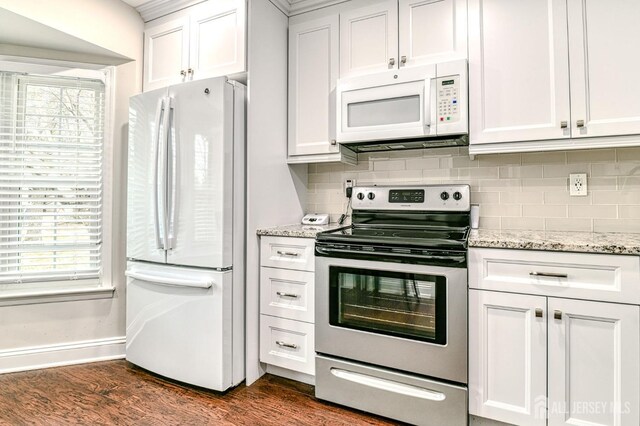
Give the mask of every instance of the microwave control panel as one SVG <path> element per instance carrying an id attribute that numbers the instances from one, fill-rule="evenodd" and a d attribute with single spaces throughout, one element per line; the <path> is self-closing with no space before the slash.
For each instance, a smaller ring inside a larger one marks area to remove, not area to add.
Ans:
<path id="1" fill-rule="evenodd" d="M 450 123 L 460 121 L 460 109 L 459 105 L 460 101 L 460 76 L 458 75 L 436 78 L 438 113 L 438 122 L 445 123 Z"/>

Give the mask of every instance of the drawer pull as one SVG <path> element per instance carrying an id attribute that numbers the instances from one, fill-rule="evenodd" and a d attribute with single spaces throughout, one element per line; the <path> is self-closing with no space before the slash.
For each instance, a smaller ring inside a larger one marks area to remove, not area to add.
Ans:
<path id="1" fill-rule="evenodd" d="M 299 295 L 291 293 L 286 293 L 278 291 L 276 294 L 281 297 L 296 298 L 300 297 L 299 296 Z"/>
<path id="2" fill-rule="evenodd" d="M 298 257 L 299 255 L 299 253 L 293 252 L 281 251 L 277 251 L 277 254 L 281 256 L 287 256 Z"/>
<path id="3" fill-rule="evenodd" d="M 535 311 L 535 317 L 540 318 L 544 317 L 543 316 L 543 310 L 540 308 L 536 308 Z"/>
<path id="4" fill-rule="evenodd" d="M 279 346 L 293 349 L 297 349 L 298 347 L 298 345 L 290 343 L 279 341 L 274 342 Z"/>
<path id="5" fill-rule="evenodd" d="M 568 274 L 561 273 L 557 273 L 537 272 L 530 272 L 529 275 L 532 276 L 542 277 L 561 278 L 568 278 Z"/>
<path id="6" fill-rule="evenodd" d="M 556 310 L 554 312 L 554 319 L 558 320 L 562 320 L 562 311 Z"/>

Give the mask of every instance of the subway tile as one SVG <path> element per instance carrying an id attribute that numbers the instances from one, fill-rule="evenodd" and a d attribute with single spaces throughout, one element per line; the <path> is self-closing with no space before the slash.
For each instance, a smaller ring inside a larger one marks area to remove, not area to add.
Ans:
<path id="1" fill-rule="evenodd" d="M 479 180 L 478 184 L 481 191 L 502 191 L 507 189 L 512 190 L 519 190 L 521 184 L 520 180 L 516 179 L 488 179 L 486 180 Z"/>
<path id="2" fill-rule="evenodd" d="M 543 192 L 500 192 L 500 204 L 543 204 L 544 202 Z M 561 202 L 556 204 L 562 204 Z"/>
<path id="3" fill-rule="evenodd" d="M 616 158 L 616 153 L 615 149 L 597 149 L 593 150 L 583 150 L 571 151 L 567 152 L 567 159 L 568 163 L 583 163 L 606 162 L 614 162 Z"/>
<path id="4" fill-rule="evenodd" d="M 540 217 L 544 218 L 548 217 L 565 218 L 567 217 L 567 205 L 523 205 L 522 214 L 523 217 Z"/>
<path id="5" fill-rule="evenodd" d="M 617 207 L 618 209 L 618 217 L 622 219 L 631 219 L 640 220 L 640 205 L 621 205 Z"/>
<path id="6" fill-rule="evenodd" d="M 543 165 L 543 174 L 544 178 L 568 178 L 570 173 L 585 173 L 590 176 L 590 164 L 578 163 L 580 164 L 556 165 Z"/>
<path id="7" fill-rule="evenodd" d="M 389 171 L 375 171 L 373 172 L 361 172 L 357 173 L 356 178 L 356 182 L 358 185 L 369 184 L 380 184 L 389 179 Z"/>
<path id="8" fill-rule="evenodd" d="M 477 158 L 477 156 L 475 160 L 471 160 L 468 156 L 461 156 L 457 157 L 453 157 L 452 160 L 452 165 L 454 168 L 471 167 L 478 167 L 479 162 Z"/>
<path id="9" fill-rule="evenodd" d="M 308 175 L 308 183 L 312 184 L 319 183 L 333 183 L 331 182 L 337 183 L 342 182 L 342 177 L 341 173 L 313 173 Z"/>
<path id="10" fill-rule="evenodd" d="M 623 176 L 617 178 L 617 190 L 640 190 L 640 176 Z"/>
<path id="11" fill-rule="evenodd" d="M 587 205 L 592 203 L 592 194 L 590 193 L 586 196 L 570 196 L 568 189 L 563 191 L 547 192 L 544 193 L 544 204 L 556 204 L 579 205 Z"/>
<path id="12" fill-rule="evenodd" d="M 417 158 L 406 159 L 406 169 L 409 170 L 437 169 L 440 168 L 440 158 L 432 158 L 434 157 L 428 158 L 419 157 Z"/>
<path id="13" fill-rule="evenodd" d="M 423 157 L 434 157 L 439 156 L 437 157 L 450 156 L 459 156 L 464 155 L 468 156 L 468 147 L 464 153 L 461 152 L 461 148 L 457 147 L 442 147 L 444 148 L 430 149 L 423 149 Z"/>
<path id="14" fill-rule="evenodd" d="M 408 183 L 413 183 L 422 181 L 423 176 L 422 175 L 422 170 L 398 170 L 396 171 L 390 171 L 388 176 L 390 180 L 397 182 L 398 181 L 405 181 Z"/>
<path id="15" fill-rule="evenodd" d="M 374 171 L 403 170 L 405 169 L 406 162 L 405 160 L 390 160 L 386 161 L 375 161 L 373 168 Z"/>
<path id="16" fill-rule="evenodd" d="M 422 170 L 422 174 L 424 178 L 434 178 L 438 179 L 457 178 L 458 176 L 458 169 L 425 169 L 427 170 Z"/>
<path id="17" fill-rule="evenodd" d="M 543 178 L 543 165 L 529 165 L 527 166 L 503 166 L 499 168 L 499 178 Z"/>
<path id="18" fill-rule="evenodd" d="M 501 228 L 501 219 L 497 217 L 483 217 L 481 213 L 480 215 L 479 222 L 479 228 L 486 229 L 492 229 L 496 230 Z"/>
<path id="19" fill-rule="evenodd" d="M 522 164 L 542 164 L 559 163 L 566 164 L 566 152 L 544 152 L 542 153 L 522 153 Z"/>
<path id="20" fill-rule="evenodd" d="M 594 164 L 591 167 L 592 172 L 592 176 L 623 176 L 640 175 L 640 162 L 622 162 L 620 163 L 616 163 Z"/>
<path id="21" fill-rule="evenodd" d="M 494 154 L 480 155 L 476 157 L 480 167 L 496 166 L 513 165 L 521 166 L 521 154 L 518 153 L 514 154 Z"/>
<path id="22" fill-rule="evenodd" d="M 471 196 L 471 203 L 476 204 L 500 204 L 500 192 L 477 192 L 472 189 Z"/>
<path id="23" fill-rule="evenodd" d="M 640 204 L 640 191 L 593 191 L 593 204 L 612 204 L 627 205 L 631 204 L 636 205 Z"/>
<path id="24" fill-rule="evenodd" d="M 522 230 L 544 230 L 544 221 L 542 218 L 538 218 L 524 217 L 520 218 L 510 217 L 501 217 L 501 229 Z"/>
<path id="25" fill-rule="evenodd" d="M 617 161 L 640 161 L 640 147 L 630 147 L 626 148 L 620 148 L 616 149 Z"/>
<path id="26" fill-rule="evenodd" d="M 483 178 L 486 179 L 499 178 L 499 169 L 496 167 L 480 167 L 478 168 L 458 168 L 458 174 L 460 178 L 466 178 L 479 179 Z"/>
<path id="27" fill-rule="evenodd" d="M 481 216 L 492 217 L 522 217 L 522 206 L 515 204 L 483 204 L 481 203 L 479 207 Z"/>
<path id="28" fill-rule="evenodd" d="M 640 220 L 636 219 L 594 219 L 594 232 L 605 232 L 640 233 Z"/>
<path id="29" fill-rule="evenodd" d="M 542 179 L 522 179 L 522 187 L 524 191 L 568 191 L 568 178 L 544 178 Z"/>
<path id="30" fill-rule="evenodd" d="M 613 205 L 572 205 L 568 207 L 569 218 L 617 218 L 617 206 Z"/>
<path id="31" fill-rule="evenodd" d="M 546 218 L 545 221 L 545 230 L 550 231 L 567 231 L 590 232 L 592 231 L 592 219 L 572 218 Z"/>
<path id="32" fill-rule="evenodd" d="M 605 190 L 617 190 L 617 179 L 614 177 L 594 177 L 587 179 L 587 186 L 590 191 Z"/>

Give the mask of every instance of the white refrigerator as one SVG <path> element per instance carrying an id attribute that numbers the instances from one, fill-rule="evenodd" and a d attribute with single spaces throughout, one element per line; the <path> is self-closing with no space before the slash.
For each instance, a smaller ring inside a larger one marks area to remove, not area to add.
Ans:
<path id="1" fill-rule="evenodd" d="M 245 132 L 245 86 L 222 77 L 185 83 L 131 97 L 129 111 L 126 324 L 126 359 L 136 365 L 168 378 L 222 392 L 245 378 L 244 337 Z"/>

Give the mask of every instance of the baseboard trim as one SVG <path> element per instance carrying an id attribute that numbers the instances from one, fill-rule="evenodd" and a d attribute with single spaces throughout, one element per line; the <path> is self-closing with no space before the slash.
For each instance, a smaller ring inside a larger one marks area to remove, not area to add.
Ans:
<path id="1" fill-rule="evenodd" d="M 268 364 L 267 364 L 266 368 L 266 372 L 270 374 L 282 377 L 311 385 L 315 385 L 315 376 L 304 373 L 298 372 L 291 370 Z"/>
<path id="2" fill-rule="evenodd" d="M 5 350 L 0 350 L 0 374 L 54 367 L 125 358 L 125 336 L 91 340 L 60 344 L 38 346 Z"/>

